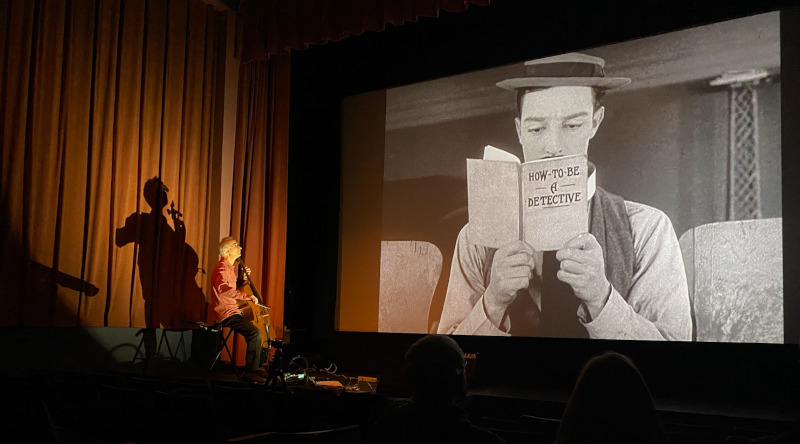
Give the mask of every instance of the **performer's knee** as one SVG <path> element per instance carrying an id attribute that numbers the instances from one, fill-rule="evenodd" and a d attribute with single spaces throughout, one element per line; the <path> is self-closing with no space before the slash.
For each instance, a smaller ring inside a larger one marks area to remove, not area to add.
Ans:
<path id="1" fill-rule="evenodd" d="M 261 334 L 260 330 L 253 326 L 253 328 L 248 330 L 246 337 L 247 342 L 252 341 L 261 341 Z"/>

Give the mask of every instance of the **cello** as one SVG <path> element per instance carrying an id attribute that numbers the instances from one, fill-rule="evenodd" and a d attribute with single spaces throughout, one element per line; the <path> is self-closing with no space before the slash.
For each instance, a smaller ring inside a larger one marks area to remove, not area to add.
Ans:
<path id="1" fill-rule="evenodd" d="M 248 282 L 252 294 L 260 302 L 256 303 L 249 299 L 245 300 L 237 300 L 237 303 L 244 317 L 249 320 L 257 327 L 261 334 L 262 341 L 261 345 L 263 350 L 268 352 L 271 344 L 270 326 L 269 311 L 270 307 L 264 304 L 260 295 L 251 279 L 249 274 L 240 256 L 236 261 L 241 267 L 245 278 Z"/>

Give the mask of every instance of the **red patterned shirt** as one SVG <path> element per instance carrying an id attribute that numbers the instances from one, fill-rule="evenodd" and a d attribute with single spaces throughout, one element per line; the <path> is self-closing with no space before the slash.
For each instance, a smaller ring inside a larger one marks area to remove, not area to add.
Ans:
<path id="1" fill-rule="evenodd" d="M 211 302 L 217 317 L 217 322 L 220 322 L 232 315 L 242 313 L 237 304 L 236 300 L 246 300 L 250 299 L 250 295 L 236 289 L 237 277 L 237 266 L 229 264 L 224 258 L 221 258 L 214 267 L 211 276 L 211 290 L 210 302 Z"/>

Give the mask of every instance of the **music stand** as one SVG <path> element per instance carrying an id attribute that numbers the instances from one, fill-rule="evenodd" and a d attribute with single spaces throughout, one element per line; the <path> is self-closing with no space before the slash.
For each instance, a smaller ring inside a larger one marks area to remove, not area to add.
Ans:
<path id="1" fill-rule="evenodd" d="M 131 363 L 135 364 L 137 360 L 143 361 L 143 365 L 142 374 L 147 374 L 148 367 L 150 358 L 161 356 L 160 355 L 163 345 L 165 345 L 169 354 L 169 359 L 175 360 L 179 360 L 178 354 L 183 348 L 184 360 L 186 357 L 186 347 L 183 335 L 184 329 L 178 329 L 162 328 L 160 338 L 158 341 L 156 349 L 154 350 L 155 354 L 151 356 L 146 352 L 152 352 L 152 350 L 147 350 L 146 338 L 150 331 L 155 336 L 159 329 L 155 328 L 142 328 L 137 331 L 136 336 L 141 336 L 133 357 Z M 168 338 L 168 332 L 180 332 L 180 338 L 174 351 L 173 351 Z M 144 346 L 145 353 L 141 352 Z"/>

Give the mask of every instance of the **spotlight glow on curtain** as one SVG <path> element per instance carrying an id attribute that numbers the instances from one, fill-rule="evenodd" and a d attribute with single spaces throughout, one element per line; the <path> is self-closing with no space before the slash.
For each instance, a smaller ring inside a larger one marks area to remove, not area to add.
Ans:
<path id="1" fill-rule="evenodd" d="M 225 16 L 199 0 L 144 1 L 84 0 L 60 1 L 0 0 L 0 63 L 3 69 L 0 97 L 2 145 L 0 195 L 0 278 L 4 283 L 0 288 L 0 325 L 46 326 L 51 325 L 179 327 L 183 320 L 204 320 L 208 277 L 203 270 L 209 260 L 209 237 L 209 221 L 212 215 L 210 183 L 216 112 L 215 92 L 220 53 L 224 51 Z"/>

